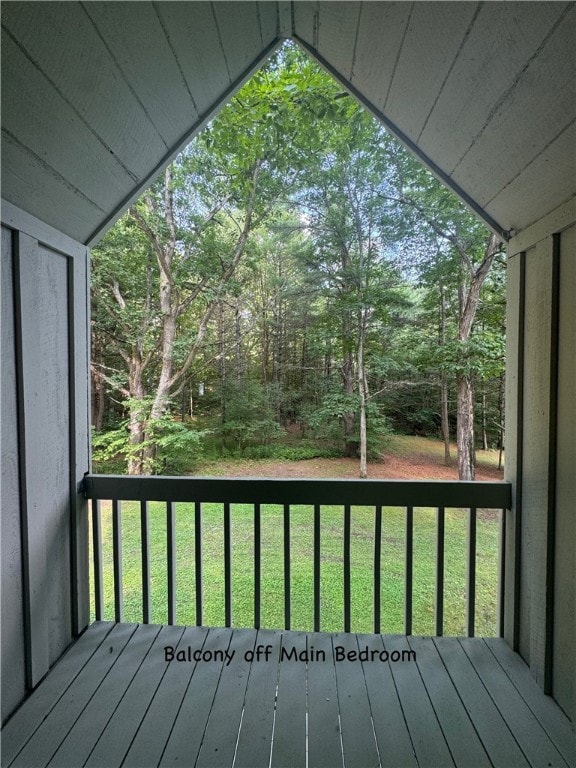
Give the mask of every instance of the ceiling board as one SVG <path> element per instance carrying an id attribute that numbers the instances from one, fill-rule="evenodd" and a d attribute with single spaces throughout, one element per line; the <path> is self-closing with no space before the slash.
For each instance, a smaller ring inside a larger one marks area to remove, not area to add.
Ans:
<path id="1" fill-rule="evenodd" d="M 351 84 L 361 87 L 363 92 L 377 108 L 381 108 L 385 101 L 413 5 L 407 2 L 387 3 L 383 6 L 375 2 L 362 3 L 358 29 L 358 37 L 354 65 L 351 77 Z M 381 44 L 386 39 L 386 45 Z"/>
<path id="2" fill-rule="evenodd" d="M 106 43 L 114 60 L 167 145 L 171 144 L 178 140 L 186 128 L 198 115 L 186 82 L 175 58 L 154 6 L 150 3 L 139 3 L 138 14 L 134 13 L 127 2 L 89 2 L 84 7 Z"/>
<path id="3" fill-rule="evenodd" d="M 4 2 L 2 23 L 10 39 L 2 50 L 4 78 L 3 120 L 7 135 L 3 159 L 3 195 L 13 203 L 86 243 L 92 233 L 102 233 L 235 92 L 278 43 L 278 4 L 273 2 L 124 2 L 120 3 Z M 374 112 L 445 178 L 455 169 L 451 180 L 478 211 L 505 228 L 521 229 L 574 192 L 572 128 L 561 131 L 575 119 L 574 64 L 574 3 L 482 3 L 333 2 L 324 0 L 283 5 L 293 16 L 296 37 L 329 68 Z M 542 42 L 557 16 L 572 8 L 543 48 Z"/>
<path id="4" fill-rule="evenodd" d="M 431 155 L 450 156 L 454 158 L 453 167 L 457 164 L 482 129 L 487 115 L 512 85 L 532 54 L 540 45 L 564 9 L 561 3 L 530 3 L 530 10 L 527 14 L 526 3 L 494 3 L 482 7 L 455 64 L 419 138 L 420 146 Z"/>
<path id="5" fill-rule="evenodd" d="M 192 95 L 198 113 L 202 114 L 208 111 L 216 96 L 224 92 L 230 86 L 230 79 L 213 14 L 212 4 L 207 2 L 195 3 L 194 14 L 190 13 L 185 2 L 163 2 L 155 5 L 171 47 L 175 54 L 179 68 L 186 81 L 188 90 Z"/>
<path id="6" fill-rule="evenodd" d="M 80 242 L 84 242 L 94 227 L 94 222 L 102 220 L 104 213 L 90 201 L 80 196 L 38 158 L 32 155 L 28 149 L 17 144 L 11 138 L 3 134 L 2 139 L 2 195 L 9 189 L 8 201 Z"/>
<path id="7" fill-rule="evenodd" d="M 278 3 L 274 2 L 262 2 L 256 4 L 260 28 L 261 39 L 264 46 L 268 45 L 279 35 L 279 18 Z"/>
<path id="8" fill-rule="evenodd" d="M 17 138 L 20 145 L 28 148 L 58 175 L 65 179 L 69 186 L 78 189 L 102 211 L 106 210 L 111 198 L 120 200 L 131 186 L 133 179 L 123 168 L 82 121 L 75 112 L 7 35 L 2 31 L 2 46 L 7 62 L 2 74 L 3 131 Z M 9 108 L 14 102 L 19 104 L 19 110 Z M 105 175 L 106 183 L 101 180 Z"/>
<path id="9" fill-rule="evenodd" d="M 316 47 L 319 15 L 319 10 L 320 2 L 293 2 L 294 31 L 296 36 L 312 47 Z"/>
<path id="10" fill-rule="evenodd" d="M 166 149 L 165 144 L 128 86 L 82 7 L 76 3 L 16 3 L 3 3 L 2 12 L 2 24 L 7 27 L 31 59 L 45 74 L 61 94 L 74 108 L 77 114 L 104 143 L 136 180 L 144 175 L 148 167 L 150 153 L 160 153 Z M 32 10 L 27 12 L 25 6 L 32 6 Z M 30 24 L 30 14 L 34 20 L 34 24 Z"/>
<path id="11" fill-rule="evenodd" d="M 494 189 L 501 189 L 521 172 L 574 118 L 574 106 L 576 102 L 576 53 L 574 47 L 574 17 L 576 13 L 573 6 L 571 13 L 572 23 L 568 23 L 568 17 L 562 19 L 539 52 L 517 79 L 506 98 L 493 114 L 482 132 L 455 169 L 453 175 L 462 185 L 473 186 L 476 198 L 480 204 L 484 204 L 494 196 Z M 555 53 L 559 50 L 572 51 L 572 55 L 564 58 L 561 66 Z"/>
<path id="12" fill-rule="evenodd" d="M 338 69 L 346 78 L 350 80 L 356 53 L 356 45 L 359 16 L 363 3 L 353 2 L 340 2 L 328 8 L 328 13 L 324 13 L 322 3 L 319 7 L 318 42 L 317 50 L 330 64 Z"/>
<path id="13" fill-rule="evenodd" d="M 573 122 L 556 140 L 497 195 L 487 206 L 487 210 L 496 217 L 508 217 L 509 228 L 520 231 L 535 222 L 570 198 L 576 195 L 574 180 L 576 176 L 576 122 Z M 560 167 L 565 172 L 559 173 Z"/>
<path id="14" fill-rule="evenodd" d="M 389 91 L 382 109 L 391 121 L 403 127 L 404 132 L 412 139 L 416 140 L 443 86 L 445 80 L 458 54 L 462 42 L 478 10 L 478 4 L 461 2 L 439 3 L 416 2 L 413 8 L 408 26 L 399 54 Z"/>
<path id="15" fill-rule="evenodd" d="M 221 42 L 225 53 L 231 80 L 234 80 L 253 63 L 258 53 L 266 46 L 262 39 L 256 3 L 252 2 L 214 2 L 213 6 L 214 14 L 218 27 Z"/>

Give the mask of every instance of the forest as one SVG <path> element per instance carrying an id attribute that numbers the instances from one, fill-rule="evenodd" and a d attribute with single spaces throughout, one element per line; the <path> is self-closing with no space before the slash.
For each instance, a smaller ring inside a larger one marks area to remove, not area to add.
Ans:
<path id="1" fill-rule="evenodd" d="M 504 411 L 505 245 L 327 74 L 292 44 L 286 44 L 150 187 L 92 251 L 91 315 L 93 456 L 96 470 L 141 474 L 192 474 L 201 458 L 235 457 L 268 458 L 355 457 L 362 479 L 393 434 L 432 436 L 444 440 L 446 463 L 457 463 L 459 479 L 475 479 L 475 449 L 502 448 Z"/>

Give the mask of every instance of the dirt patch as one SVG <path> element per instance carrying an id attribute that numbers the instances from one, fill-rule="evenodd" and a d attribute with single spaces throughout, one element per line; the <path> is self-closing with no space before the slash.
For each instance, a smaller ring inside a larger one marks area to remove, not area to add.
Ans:
<path id="1" fill-rule="evenodd" d="M 451 467 L 444 466 L 442 446 L 434 441 L 418 441 L 418 439 L 402 438 L 385 453 L 380 461 L 369 463 L 368 474 L 370 479 L 445 480 L 458 480 L 456 461 Z M 357 459 L 346 458 L 328 459 L 319 458 L 299 461 L 245 460 L 223 461 L 200 468 L 198 474 L 238 477 L 315 478 L 358 478 L 359 464 Z M 503 480 L 503 471 L 484 460 L 477 465 L 476 480 Z"/>

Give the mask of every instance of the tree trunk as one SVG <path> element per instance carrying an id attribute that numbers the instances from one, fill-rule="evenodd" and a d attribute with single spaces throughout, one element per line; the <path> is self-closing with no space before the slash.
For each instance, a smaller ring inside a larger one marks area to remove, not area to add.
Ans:
<path id="1" fill-rule="evenodd" d="M 219 366 L 220 388 L 221 420 L 223 426 L 226 422 L 227 373 L 224 332 L 224 307 L 223 302 L 219 302 L 217 319 L 218 339 L 218 356 Z"/>
<path id="2" fill-rule="evenodd" d="M 449 397 L 447 377 L 443 374 L 441 378 L 441 426 L 444 443 L 444 464 L 447 466 L 452 466 L 452 462 L 450 442 L 449 411 Z"/>
<path id="3" fill-rule="evenodd" d="M 243 374 L 242 340 L 241 315 L 238 305 L 236 305 L 235 310 L 235 350 L 236 372 L 236 378 L 239 383 L 243 379 Z"/>
<path id="4" fill-rule="evenodd" d="M 458 451 L 458 467 L 460 480 L 475 480 L 475 451 L 474 428 L 474 401 L 472 384 L 470 377 L 460 373 L 457 377 L 458 421 L 457 439 Z"/>
<path id="5" fill-rule="evenodd" d="M 440 378 L 441 400 L 441 427 L 444 443 L 444 463 L 447 467 L 452 465 L 450 445 L 449 411 L 448 404 L 449 400 L 448 391 L 448 380 L 445 372 L 442 372 Z M 441 346 L 445 346 L 446 336 L 446 314 L 444 284 L 440 282 L 440 317 L 439 340 Z"/>
<path id="6" fill-rule="evenodd" d="M 355 441 L 351 440 L 354 434 L 354 411 L 351 410 L 344 413 L 342 418 L 344 438 L 344 455 L 347 457 L 356 457 L 358 447 Z M 354 391 L 354 365 L 352 353 L 345 350 L 342 370 L 344 389 L 346 395 L 353 395 Z"/>
<path id="7" fill-rule="evenodd" d="M 366 327 L 366 321 L 365 310 L 361 310 L 360 317 L 360 321 L 358 351 L 358 372 L 360 403 L 360 460 L 359 477 L 363 479 L 368 477 L 367 466 L 367 435 L 366 412 L 366 404 L 368 395 L 366 373 L 364 363 L 364 343 Z"/>
<path id="8" fill-rule="evenodd" d="M 487 427 L 487 396 L 485 391 L 483 391 L 482 396 L 482 440 L 483 450 L 487 451 L 489 447 Z"/>
<path id="9" fill-rule="evenodd" d="M 499 422 L 498 429 L 499 439 L 498 471 L 502 469 L 502 462 L 504 447 L 504 423 L 505 425 L 504 416 L 504 375 L 501 374 L 499 384 L 498 404 Z"/>
<path id="10" fill-rule="evenodd" d="M 480 296 L 481 289 L 500 246 L 501 240 L 493 233 L 488 240 L 483 260 L 476 270 L 472 265 L 472 262 L 462 254 L 462 269 L 468 261 L 469 277 L 470 281 L 467 291 L 462 278 L 459 287 L 459 317 L 458 338 L 460 342 L 465 343 L 469 340 L 475 318 Z M 459 475 L 460 480 L 474 479 L 475 453 L 474 426 L 474 400 L 471 373 L 460 373 L 457 378 L 458 417 L 457 430 L 458 451 L 464 450 L 464 455 L 458 457 Z"/>
<path id="11" fill-rule="evenodd" d="M 98 433 L 103 429 L 106 402 L 106 394 L 105 381 L 103 373 L 104 357 L 101 341 L 96 333 L 93 331 L 91 342 L 92 359 L 91 370 L 91 424 Z"/>
<path id="12" fill-rule="evenodd" d="M 131 448 L 128 458 L 128 474 L 133 475 L 144 474 L 144 451 L 138 448 L 145 440 L 146 415 L 144 401 L 145 394 L 143 382 L 141 361 L 137 355 L 133 355 L 130 362 L 129 383 L 130 400 L 129 405 L 129 440 Z"/>

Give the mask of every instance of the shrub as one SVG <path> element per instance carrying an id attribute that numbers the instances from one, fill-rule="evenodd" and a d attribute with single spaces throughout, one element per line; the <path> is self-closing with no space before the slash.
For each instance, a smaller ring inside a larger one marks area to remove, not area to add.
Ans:
<path id="1" fill-rule="evenodd" d="M 130 443 L 127 420 L 117 429 L 100 433 L 92 432 L 92 454 L 94 469 L 102 473 L 126 473 L 128 459 L 133 454 L 144 450 L 151 445 L 155 446 L 154 458 L 146 470 L 152 474 L 180 474 L 189 471 L 203 456 L 203 441 L 209 430 L 195 430 L 184 424 L 172 420 L 169 415 L 148 424 L 146 440 L 137 446 Z"/>

